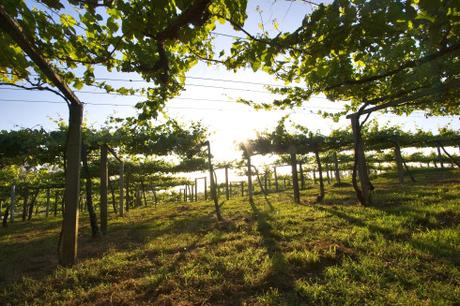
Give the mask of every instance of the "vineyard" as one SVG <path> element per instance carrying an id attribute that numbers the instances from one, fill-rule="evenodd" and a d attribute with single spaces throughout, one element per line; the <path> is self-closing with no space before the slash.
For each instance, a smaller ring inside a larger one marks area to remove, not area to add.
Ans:
<path id="1" fill-rule="evenodd" d="M 0 4 L 0 104 L 6 118 L 0 127 L 0 303 L 7 305 L 152 305 L 315 305 L 374 304 L 455 305 L 460 303 L 460 222 L 459 203 L 460 171 L 459 80 L 460 7 L 454 1 L 432 0 L 327 1 L 279 0 L 270 4 L 256 0 L 132 1 L 6 1 Z M 202 103 L 227 105 L 224 109 L 197 107 Z M 64 105 L 65 115 L 54 116 L 58 106 Z M 223 71 L 232 78 L 208 76 Z M 30 103 L 30 108 L 9 105 Z M 173 108 L 177 100 L 187 106 Z M 91 107 L 105 107 L 102 113 Z M 125 107 L 127 111 L 107 113 Z M 251 133 L 241 133 L 251 125 Z"/>

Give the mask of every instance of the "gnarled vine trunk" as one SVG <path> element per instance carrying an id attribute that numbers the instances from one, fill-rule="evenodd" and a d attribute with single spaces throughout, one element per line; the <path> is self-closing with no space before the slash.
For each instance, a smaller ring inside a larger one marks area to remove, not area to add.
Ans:
<path id="1" fill-rule="evenodd" d="M 30 221 L 32 218 L 34 206 L 35 206 L 40 189 L 37 188 L 35 191 L 35 192 L 32 197 L 32 199 L 29 205 L 28 216 L 27 220 Z"/>
<path id="2" fill-rule="evenodd" d="M 59 262 L 63 265 L 67 266 L 72 265 L 76 262 L 77 257 L 78 221 L 79 212 L 78 207 L 80 191 L 80 173 L 81 151 L 81 128 L 83 116 L 83 105 L 73 104 L 69 104 L 69 128 L 67 136 L 65 183 L 65 189 L 64 193 L 65 207 L 59 246 Z"/>
<path id="3" fill-rule="evenodd" d="M 214 180 L 214 176 L 215 174 L 213 169 L 211 153 L 210 145 L 209 141 L 207 142 L 208 164 L 209 170 L 211 195 L 212 199 L 213 199 L 216 213 L 216 216 L 219 221 L 223 220 L 221 213 L 216 190 L 216 185 Z"/>
<path id="4" fill-rule="evenodd" d="M 29 193 L 29 189 L 30 188 L 26 187 L 25 188 L 23 200 L 22 221 L 26 221 L 27 216 L 28 212 L 28 205 Z"/>
<path id="5" fill-rule="evenodd" d="M 322 167 L 320 158 L 318 149 L 317 151 L 316 149 L 314 153 L 315 155 L 316 161 L 318 169 L 319 179 L 320 189 L 320 193 L 317 197 L 317 201 L 320 202 L 324 199 L 325 192 L 324 187 L 323 177 L 322 172 Z"/>
<path id="6" fill-rule="evenodd" d="M 351 121 L 353 135 L 354 145 L 354 162 L 353 175 L 352 179 L 354 188 L 358 198 L 362 205 L 366 206 L 371 204 L 371 197 L 372 185 L 370 182 L 369 175 L 364 152 L 361 135 L 361 129 L 359 121 L 359 116 L 355 114 L 350 117 Z M 361 189 L 359 189 L 356 178 L 357 173 L 360 181 Z"/>
<path id="7" fill-rule="evenodd" d="M 399 183 L 402 184 L 404 183 L 404 170 L 403 161 L 401 153 L 401 149 L 399 143 L 395 141 L 395 145 L 394 150 L 396 163 L 397 167 L 397 171 L 398 175 Z"/>
<path id="8" fill-rule="evenodd" d="M 94 208 L 92 198 L 92 183 L 88 165 L 88 160 L 87 158 L 88 154 L 87 147 L 83 144 L 82 151 L 82 156 L 83 168 L 85 175 L 85 182 L 86 200 L 86 204 L 90 220 L 91 229 L 93 238 L 99 236 L 99 228 L 97 222 L 97 217 Z"/>
<path id="9" fill-rule="evenodd" d="M 292 176 L 293 192 L 294 198 L 294 202 L 298 204 L 300 203 L 300 195 L 298 177 L 297 164 L 296 153 L 294 152 L 290 152 L 290 157 Z"/>

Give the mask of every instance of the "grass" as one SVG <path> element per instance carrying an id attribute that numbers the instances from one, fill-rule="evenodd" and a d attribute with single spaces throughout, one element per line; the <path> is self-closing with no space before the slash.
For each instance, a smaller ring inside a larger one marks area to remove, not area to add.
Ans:
<path id="1" fill-rule="evenodd" d="M 55 257 L 59 219 L 18 224 L 0 230 L 0 304 L 14 305 L 29 304 L 108 304 L 207 305 L 305 305 L 358 304 L 449 305 L 460 304 L 460 177 L 455 170 L 416 171 L 417 182 L 399 186 L 393 173 L 374 179 L 376 190 L 374 207 L 363 207 L 357 204 L 350 186 L 328 186 L 324 204 L 313 204 L 318 186 L 312 186 L 302 192 L 303 204 L 295 205 L 289 192 L 256 197 L 253 207 L 241 196 L 221 203 L 225 221 L 221 223 L 215 221 L 211 202 L 168 204 L 131 210 L 126 218 L 111 218 L 108 236 L 92 241 L 86 218 L 82 222 L 79 250 L 80 262 L 73 268 L 58 268 Z"/>

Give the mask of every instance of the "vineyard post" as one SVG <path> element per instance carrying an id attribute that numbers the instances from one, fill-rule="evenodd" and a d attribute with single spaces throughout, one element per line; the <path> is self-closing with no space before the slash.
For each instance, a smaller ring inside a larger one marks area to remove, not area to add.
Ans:
<path id="1" fill-rule="evenodd" d="M 130 184 L 131 183 L 130 178 L 129 172 L 126 176 L 126 182 L 125 187 L 126 195 L 125 204 L 126 212 L 129 212 L 131 201 Z"/>
<path id="2" fill-rule="evenodd" d="M 55 218 L 57 216 L 58 206 L 58 202 L 59 194 L 57 190 L 55 192 L 54 210 L 54 214 Z"/>
<path id="3" fill-rule="evenodd" d="M 305 189 L 305 178 L 303 168 L 303 164 L 301 161 L 299 164 L 299 169 L 301 181 L 301 188 L 302 190 Z"/>
<path id="4" fill-rule="evenodd" d="M 316 148 L 314 152 L 316 160 L 318 169 L 319 180 L 320 188 L 320 193 L 317 198 L 317 201 L 320 202 L 324 199 L 324 195 L 325 195 L 323 178 L 322 171 L 321 159 L 320 158 L 318 148 L 317 150 Z"/>
<path id="5" fill-rule="evenodd" d="M 27 186 L 25 186 L 25 189 L 23 199 L 23 206 L 22 217 L 22 221 L 25 221 L 28 213 L 28 209 L 29 191 L 29 187 Z"/>
<path id="6" fill-rule="evenodd" d="M 213 169 L 212 160 L 211 150 L 209 141 L 206 141 L 205 144 L 207 147 L 208 162 L 210 181 L 210 186 L 211 198 L 213 199 L 215 207 L 217 219 L 222 222 L 222 218 L 216 192 L 216 188 L 214 180 L 214 176 L 215 174 Z"/>
<path id="7" fill-rule="evenodd" d="M 325 164 L 326 175 L 328 183 L 329 184 L 331 184 L 331 180 L 329 168 L 329 164 L 327 161 Z"/>
<path id="8" fill-rule="evenodd" d="M 277 168 L 275 165 L 274 169 L 274 173 L 275 187 L 276 192 L 279 192 L 279 186 L 277 172 Z"/>
<path id="9" fill-rule="evenodd" d="M 157 204 L 157 199 L 156 190 L 153 186 L 152 190 L 153 189 L 154 202 L 155 208 Z"/>
<path id="10" fill-rule="evenodd" d="M 207 194 L 207 177 L 204 177 L 204 195 L 206 201 L 208 197 Z"/>
<path id="11" fill-rule="evenodd" d="M 198 192 L 197 192 L 198 190 L 197 189 L 198 183 L 197 185 L 198 180 L 199 179 L 195 178 L 195 187 L 194 185 L 195 191 L 195 202 L 199 201 L 198 200 L 198 195 L 197 197 Z"/>
<path id="12" fill-rule="evenodd" d="M 50 200 L 50 188 L 48 187 L 46 191 L 46 204 L 45 217 L 48 218 L 49 216 Z"/>
<path id="13" fill-rule="evenodd" d="M 297 164 L 296 153 L 294 148 L 291 148 L 290 151 L 291 170 L 292 172 L 292 181 L 294 197 L 294 202 L 298 204 L 300 203 L 300 194 L 298 180 Z"/>
<path id="14" fill-rule="evenodd" d="M 188 186 L 189 200 L 191 202 L 193 202 L 194 197 L 193 192 L 193 184 L 189 184 Z"/>
<path id="15" fill-rule="evenodd" d="M 240 182 L 241 190 L 241 195 L 243 198 L 244 194 L 244 182 L 242 181 Z"/>
<path id="16" fill-rule="evenodd" d="M 113 209 L 115 214 L 118 214 L 118 211 L 116 203 L 115 195 L 115 191 L 114 182 L 110 180 L 110 178 L 108 175 L 108 185 L 110 186 L 111 196 L 111 200 Z"/>
<path id="17" fill-rule="evenodd" d="M 247 168 L 248 190 L 249 202 L 252 206 L 254 204 L 253 197 L 253 193 L 252 174 L 251 157 L 248 151 L 246 154 L 247 160 L 247 164 L 248 170 Z"/>
<path id="18" fill-rule="evenodd" d="M 16 192 L 16 185 L 12 185 L 11 187 L 10 200 L 10 223 L 14 223 L 15 208 Z"/>
<path id="19" fill-rule="evenodd" d="M 333 153 L 334 167 L 334 171 L 335 175 L 336 183 L 339 184 L 341 183 L 340 173 L 338 160 L 337 156 L 337 152 L 334 151 Z"/>
<path id="20" fill-rule="evenodd" d="M 107 159 L 108 151 L 107 147 L 104 143 L 100 148 L 100 216 L 101 232 L 104 236 L 107 232 L 107 219 L 108 215 L 107 211 L 108 203 L 108 174 Z"/>
<path id="21" fill-rule="evenodd" d="M 229 200 L 230 195 L 229 192 L 229 186 L 228 169 L 228 165 L 226 165 L 225 168 L 225 188 L 226 188 L 225 192 L 226 196 L 226 200 Z"/>
<path id="22" fill-rule="evenodd" d="M 140 183 L 140 187 L 139 185 L 140 190 L 141 206 L 143 205 L 146 206 L 148 205 L 147 202 L 145 191 L 145 188 L 144 181 L 141 177 Z"/>
<path id="23" fill-rule="evenodd" d="M 124 200 L 124 162 L 121 162 L 120 165 L 119 184 L 119 190 L 120 194 L 119 199 L 119 216 L 122 217 L 124 216 L 124 204 L 123 206 Z"/>

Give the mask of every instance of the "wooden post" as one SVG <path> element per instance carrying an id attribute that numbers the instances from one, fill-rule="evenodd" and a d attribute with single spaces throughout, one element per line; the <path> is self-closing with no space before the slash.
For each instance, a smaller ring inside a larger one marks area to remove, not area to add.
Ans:
<path id="1" fill-rule="evenodd" d="M 292 175 L 292 179 L 294 198 L 294 202 L 298 204 L 300 203 L 300 194 L 298 181 L 297 162 L 296 155 L 295 151 L 291 151 L 290 153 L 291 167 Z"/>
<path id="2" fill-rule="evenodd" d="M 252 206 L 254 204 L 253 197 L 253 193 L 252 174 L 251 157 L 249 153 L 246 153 L 247 157 L 247 164 L 248 170 L 247 168 L 248 174 L 247 172 L 248 188 L 249 202 Z"/>
<path id="3" fill-rule="evenodd" d="M 187 183 L 185 186 L 184 184 L 184 198 L 183 196 L 184 202 L 187 202 L 187 185 L 188 187 Z"/>
<path id="4" fill-rule="evenodd" d="M 197 185 L 198 187 L 197 181 L 198 183 L 198 179 L 195 178 L 195 187 L 194 185 L 195 189 L 195 193 L 194 191 L 195 195 L 195 202 L 199 201 L 198 200 L 198 195 L 197 197 L 198 193 L 198 191 L 197 187 L 198 189 Z"/>
<path id="5" fill-rule="evenodd" d="M 140 207 L 142 204 L 141 194 L 141 190 L 138 184 L 137 186 L 136 184 L 135 193 L 136 207 Z"/>
<path id="6" fill-rule="evenodd" d="M 340 173 L 338 161 L 337 154 L 336 152 L 333 152 L 334 167 L 334 171 L 335 175 L 336 183 L 339 184 L 341 183 Z"/>
<path id="7" fill-rule="evenodd" d="M 354 144 L 356 167 L 360 181 L 361 189 L 360 191 L 356 190 L 360 201 L 362 205 L 371 205 L 371 185 L 368 172 L 361 135 L 360 129 L 359 116 L 355 114 L 355 115 L 350 116 L 352 128 Z M 358 192 L 362 193 L 359 196 Z"/>
<path id="8" fill-rule="evenodd" d="M 207 194 L 207 177 L 204 177 L 204 195 L 206 201 L 208 197 Z"/>
<path id="9" fill-rule="evenodd" d="M 275 185 L 275 191 L 278 192 L 279 192 L 279 186 L 277 172 L 277 168 L 275 165 L 274 170 L 274 177 L 275 183 L 274 181 Z"/>
<path id="10" fill-rule="evenodd" d="M 28 220 L 29 222 L 32 218 L 34 206 L 35 204 L 38 209 L 38 202 L 36 205 L 37 198 L 40 191 L 40 189 L 38 188 L 36 188 L 35 191 L 32 196 L 32 200 L 30 202 L 28 212 Z"/>
<path id="11" fill-rule="evenodd" d="M 244 183 L 243 180 L 240 184 L 241 188 L 241 195 L 243 198 L 244 194 Z"/>
<path id="12" fill-rule="evenodd" d="M 141 180 L 141 191 L 143 199 L 144 205 L 144 206 L 148 206 L 147 201 L 145 190 L 144 180 L 142 178 Z"/>
<path id="13" fill-rule="evenodd" d="M 193 186 L 194 185 L 191 184 L 187 185 L 188 191 L 188 200 L 189 202 L 193 202 Z"/>
<path id="14" fill-rule="evenodd" d="M 125 186 L 126 192 L 125 206 L 126 212 L 129 212 L 131 199 L 130 190 L 130 177 L 129 172 L 127 176 L 126 174 L 126 182 Z"/>
<path id="15" fill-rule="evenodd" d="M 50 200 L 50 188 L 48 187 L 46 191 L 46 204 L 45 217 L 48 218 L 49 216 Z"/>
<path id="16" fill-rule="evenodd" d="M 229 192 L 229 186 L 228 169 L 228 165 L 226 165 L 225 168 L 225 188 L 226 188 L 225 190 L 226 200 L 229 200 L 230 195 Z"/>
<path id="17" fill-rule="evenodd" d="M 107 160 L 108 150 L 105 144 L 100 147 L 100 216 L 101 232 L 104 236 L 107 232 L 108 204 L 108 196 L 107 192 L 108 186 L 108 173 Z"/>
<path id="18" fill-rule="evenodd" d="M 301 181 L 301 189 L 304 190 L 305 188 L 305 178 L 303 168 L 303 164 L 301 161 L 299 164 L 300 177 Z"/>
<path id="19" fill-rule="evenodd" d="M 325 167 L 328 184 L 331 184 L 331 179 L 329 169 L 329 165 L 326 161 L 325 166 Z"/>
<path id="20" fill-rule="evenodd" d="M 317 164 L 319 177 L 320 191 L 320 193 L 317 198 L 317 201 L 320 202 L 324 199 L 324 195 L 325 195 L 323 178 L 322 171 L 322 167 L 320 158 L 318 149 L 317 151 L 316 149 L 315 152 L 314 152 Z"/>
<path id="21" fill-rule="evenodd" d="M 57 190 L 55 192 L 54 210 L 54 215 L 56 218 L 58 209 L 58 204 L 59 194 Z"/>
<path id="22" fill-rule="evenodd" d="M 120 194 L 119 199 L 119 213 L 120 217 L 123 217 L 124 215 L 124 162 L 121 162 L 120 166 L 119 183 L 119 190 Z"/>
<path id="23" fill-rule="evenodd" d="M 155 208 L 157 204 L 157 197 L 155 188 L 153 188 L 153 192 L 154 200 Z"/>
<path id="24" fill-rule="evenodd" d="M 22 221 L 26 221 L 26 219 L 28 212 L 28 206 L 29 192 L 29 188 L 26 186 L 25 188 L 23 202 L 22 219 Z"/>
<path id="25" fill-rule="evenodd" d="M 115 214 L 118 214 L 118 211 L 116 202 L 115 191 L 114 182 L 110 180 L 110 178 L 108 175 L 108 185 L 110 186 L 111 196 L 111 200 L 113 209 Z"/>
<path id="26" fill-rule="evenodd" d="M 15 209 L 16 191 L 16 186 L 14 185 L 11 186 L 10 199 L 10 223 L 14 223 L 15 215 Z"/>

